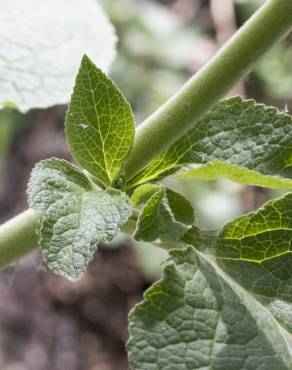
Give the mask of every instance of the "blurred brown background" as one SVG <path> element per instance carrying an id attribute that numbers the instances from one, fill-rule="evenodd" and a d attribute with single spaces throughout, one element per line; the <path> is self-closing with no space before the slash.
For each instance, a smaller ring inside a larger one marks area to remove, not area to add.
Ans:
<path id="1" fill-rule="evenodd" d="M 41 261 L 40 252 L 36 251 L 12 266 L 0 271 L 0 369 L 6 370 L 129 370 L 125 349 L 127 337 L 127 314 L 131 307 L 142 298 L 143 291 L 155 280 L 159 278 L 161 262 L 166 258 L 165 253 L 146 245 L 136 245 L 122 235 L 113 245 L 98 251 L 85 277 L 77 284 L 72 284 L 48 271 Z M 115 26 L 119 37 L 118 56 L 113 66 L 111 75 L 131 103 L 139 123 L 178 89 L 188 77 L 206 63 L 216 51 L 263 1 L 246 0 L 163 0 L 159 1 L 125 0 L 103 0 L 104 8 Z M 70 159 L 63 131 L 65 106 L 42 110 L 36 110 L 24 115 L 11 110 L 0 111 L 0 222 L 5 220 L 26 208 L 25 190 L 31 169 L 37 161 L 53 156 Z M 171 186 L 182 192 L 193 204 L 198 214 L 198 225 L 208 229 L 217 228 L 236 215 L 256 208 L 275 193 L 259 188 L 245 187 L 223 180 L 207 183 L 191 181 L 181 183 L 169 182 Z M 268 53 L 250 75 L 236 86 L 230 95 L 243 95 L 288 110 L 292 109 L 292 42 L 290 37 Z"/>

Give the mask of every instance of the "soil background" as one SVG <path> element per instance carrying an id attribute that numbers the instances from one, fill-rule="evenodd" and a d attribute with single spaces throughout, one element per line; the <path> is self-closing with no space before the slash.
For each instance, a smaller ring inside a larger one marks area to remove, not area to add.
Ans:
<path id="1" fill-rule="evenodd" d="M 138 266 L 135 252 L 130 240 L 126 240 L 120 247 L 112 249 L 103 249 L 98 251 L 85 276 L 80 283 L 72 284 L 48 271 L 41 261 L 40 251 L 37 250 L 14 265 L 0 271 L 0 369 L 9 370 L 129 370 L 125 348 L 127 336 L 127 316 L 129 311 L 137 301 L 141 300 L 143 291 L 152 283 L 145 280 Z M 53 156 L 70 159 L 63 133 L 65 107 L 58 107 L 42 111 L 33 111 L 26 117 L 27 121 L 12 137 L 6 161 L 5 179 L 5 196 L 0 208 L 1 222 L 26 208 L 25 191 L 30 170 L 37 161 Z"/>

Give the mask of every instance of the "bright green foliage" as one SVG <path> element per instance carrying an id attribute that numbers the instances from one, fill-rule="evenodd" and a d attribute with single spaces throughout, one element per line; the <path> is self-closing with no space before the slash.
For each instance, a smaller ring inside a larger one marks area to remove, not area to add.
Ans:
<path id="1" fill-rule="evenodd" d="M 151 242 L 159 239 L 162 241 L 174 242 L 179 241 L 190 228 L 194 222 L 194 212 L 190 203 L 181 195 L 167 188 L 161 187 L 151 195 L 140 214 L 137 223 L 137 228 L 134 235 L 135 239 Z"/>
<path id="2" fill-rule="evenodd" d="M 239 97 L 235 97 L 217 104 L 212 111 L 195 124 L 193 128 L 163 154 L 155 159 L 143 172 L 130 181 L 129 186 L 133 186 L 169 175 L 179 170 L 185 173 L 179 177 L 187 177 L 211 179 L 224 176 L 236 181 L 243 183 L 272 187 L 292 187 L 291 179 L 284 179 L 279 176 L 286 174 L 292 163 L 292 117 L 274 108 L 267 107 L 261 104 L 257 104 L 252 100 L 243 100 Z"/>
<path id="3" fill-rule="evenodd" d="M 277 176 L 268 175 L 264 175 L 256 171 L 247 169 L 247 168 L 229 164 L 216 160 L 204 164 L 196 166 L 192 166 L 189 170 L 183 169 L 181 173 L 176 174 L 175 177 L 179 179 L 191 179 L 210 180 L 214 180 L 222 177 L 227 178 L 235 182 L 239 183 L 266 187 L 277 188 L 284 188 L 282 189 L 292 188 L 292 180 L 288 178 L 284 178 Z"/>
<path id="4" fill-rule="evenodd" d="M 144 302 L 136 307 L 130 315 L 130 338 L 128 345 L 130 363 L 135 370 L 243 370 L 290 370 L 292 366 L 291 351 L 291 339 L 270 313 L 236 283 L 216 267 L 216 265 L 192 248 L 170 252 L 171 258 L 165 266 L 162 280 L 154 285 L 147 291 Z"/>
<path id="5" fill-rule="evenodd" d="M 67 277 L 70 281 L 76 281 L 81 278 L 99 243 L 111 241 L 119 231 L 119 227 L 127 221 L 131 211 L 128 197 L 123 193 L 117 190 L 111 189 L 104 191 L 99 189 L 76 167 L 63 160 L 49 159 L 38 163 L 33 170 L 28 188 L 28 198 L 30 207 L 38 211 L 43 216 L 40 232 L 40 242 L 43 252 L 43 257 L 49 268 L 57 274 Z"/>
<path id="6" fill-rule="evenodd" d="M 138 206 L 147 202 L 152 195 L 161 189 L 161 186 L 157 184 L 153 184 L 150 183 L 146 184 L 145 184 L 135 189 L 135 190 L 131 197 L 131 201 L 133 206 Z"/>
<path id="7" fill-rule="evenodd" d="M 286 328 L 292 332 L 292 323 L 291 319 L 292 305 L 292 192 L 283 197 L 269 202 L 262 208 L 257 211 L 238 218 L 226 225 L 219 235 L 216 247 L 216 254 L 219 265 L 230 275 L 244 287 L 266 303 L 281 322 L 285 322 Z"/>
<path id="8" fill-rule="evenodd" d="M 84 56 L 77 77 L 75 86 L 69 106 L 66 118 L 65 130 L 68 143 L 74 158 L 79 164 L 97 178 L 100 185 L 104 187 L 110 186 L 114 183 L 131 151 L 134 139 L 135 129 L 135 125 L 133 115 L 130 107 L 121 93 L 110 79 L 109 79 L 90 61 L 88 57 Z"/>

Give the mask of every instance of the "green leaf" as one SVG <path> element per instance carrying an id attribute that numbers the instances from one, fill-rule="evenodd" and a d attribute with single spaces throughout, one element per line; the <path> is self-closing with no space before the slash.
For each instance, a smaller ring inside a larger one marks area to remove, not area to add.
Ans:
<path id="1" fill-rule="evenodd" d="M 28 184 L 27 194 L 29 206 L 44 216 L 48 208 L 53 204 L 64 197 L 66 195 L 86 191 L 93 191 L 95 187 L 93 183 L 91 183 L 84 173 L 81 172 L 79 168 L 65 160 L 54 158 L 41 161 L 36 164 L 32 171 L 29 183 Z"/>
<path id="2" fill-rule="evenodd" d="M 129 330 L 130 338 L 128 344 L 129 360 L 133 369 L 138 370 L 210 370 L 288 370 L 292 369 L 291 350 L 291 338 L 266 309 L 212 262 L 192 248 L 170 252 L 171 258 L 165 266 L 162 280 L 152 286 L 145 294 L 145 301 L 134 308 L 129 317 Z"/>
<path id="3" fill-rule="evenodd" d="M 135 130 L 135 125 L 133 115 L 129 105 L 121 93 L 110 79 L 109 79 L 90 61 L 88 57 L 84 56 L 80 68 L 66 117 L 66 131 L 67 140 L 74 158 L 79 164 L 97 178 L 100 184 L 104 187 L 111 185 L 115 181 L 130 153 L 133 145 Z"/>
<path id="4" fill-rule="evenodd" d="M 81 278 L 97 247 L 99 242 L 108 242 L 117 235 L 120 226 L 127 221 L 131 210 L 129 198 L 123 193 L 115 189 L 100 190 L 76 167 L 63 160 L 52 159 L 39 162 L 33 170 L 28 187 L 28 196 L 29 206 L 39 212 L 42 216 L 42 224 L 40 230 L 40 243 L 43 253 L 43 257 L 49 268 L 57 274 L 65 277 L 74 282 Z"/>
<path id="5" fill-rule="evenodd" d="M 174 176 L 178 179 L 191 179 L 210 180 L 214 180 L 220 178 L 227 178 L 232 181 L 243 184 L 275 188 L 281 188 L 286 189 L 292 187 L 292 180 L 287 178 L 283 178 L 276 176 L 268 175 L 264 175 L 256 171 L 235 165 L 214 160 L 208 163 L 195 166 L 191 166 L 188 170 L 186 168 L 182 169 L 181 173 L 178 173 Z"/>
<path id="6" fill-rule="evenodd" d="M 134 235 L 135 239 L 151 242 L 159 239 L 166 242 L 172 242 L 179 241 L 184 234 L 189 230 L 194 222 L 194 212 L 190 203 L 181 195 L 167 188 L 161 187 L 149 198 L 139 216 L 136 230 Z"/>
<path id="7" fill-rule="evenodd" d="M 269 307 L 273 313 L 281 322 L 285 322 L 285 326 L 292 334 L 292 320 L 291 322 L 292 303 L 292 193 L 289 193 L 283 197 L 266 203 L 263 208 L 234 220 L 225 226 L 218 236 L 217 244 L 215 249 L 218 262 L 222 268 L 245 288 L 249 291 L 257 296 L 259 300 Z"/>
<path id="8" fill-rule="evenodd" d="M 131 197 L 131 201 L 133 206 L 138 206 L 147 202 L 152 195 L 161 189 L 161 186 L 156 184 L 152 184 L 148 183 L 150 184 L 145 184 L 137 188 L 136 188 Z"/>
<path id="9" fill-rule="evenodd" d="M 17 106 L 20 111 L 25 112 L 32 108 L 44 108 L 58 104 L 67 104 L 72 90 L 80 59 L 84 53 L 88 54 L 101 69 L 107 72 L 115 56 L 116 36 L 113 28 L 97 1 L 91 0 L 44 0 L 40 2 L 33 0 L 5 0 L 1 2 L 0 25 L 0 107 L 7 104 Z"/>
<path id="10" fill-rule="evenodd" d="M 292 188 L 292 180 L 283 176 L 290 176 L 292 163 L 292 117 L 276 109 L 261 104 L 257 104 L 252 100 L 243 100 L 239 97 L 235 97 L 217 104 L 210 113 L 204 116 L 200 121 L 195 123 L 193 128 L 164 153 L 158 157 L 143 171 L 130 181 L 129 187 L 134 187 L 145 182 L 152 181 L 179 171 L 178 178 L 189 178 L 214 179 L 223 176 L 242 183 L 271 187 Z"/>

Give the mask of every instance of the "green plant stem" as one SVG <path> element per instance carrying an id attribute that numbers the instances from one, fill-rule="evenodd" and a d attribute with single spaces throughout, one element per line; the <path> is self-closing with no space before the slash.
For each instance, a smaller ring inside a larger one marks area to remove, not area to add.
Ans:
<path id="1" fill-rule="evenodd" d="M 165 150 L 187 131 L 201 115 L 208 111 L 219 99 L 223 97 L 234 84 L 247 72 L 262 55 L 266 51 L 281 38 L 285 36 L 292 25 L 292 0 L 268 0 L 264 6 L 254 15 L 214 57 L 205 67 L 194 76 L 169 100 L 157 111 L 146 120 L 138 129 L 132 155 L 126 165 L 126 172 L 127 178 L 131 178 L 140 171 L 158 154 Z M 0 266 L 19 258 L 33 249 L 37 244 L 36 230 L 40 219 L 37 213 L 31 210 L 27 210 L 15 218 L 0 226 Z"/>
<path id="2" fill-rule="evenodd" d="M 291 29 L 292 23 L 292 0 L 269 0 L 259 9 L 213 58 L 210 62 L 189 80 L 179 91 L 139 126 L 137 132 L 133 152 L 126 165 L 126 176 L 128 180 L 138 173 L 153 159 L 167 149 L 178 139 L 205 113 L 233 87 L 251 68 L 260 57 Z"/>
<path id="3" fill-rule="evenodd" d="M 28 209 L 0 226 L 0 266 L 6 265 L 28 253 L 37 246 L 37 236 L 36 232 L 40 219 L 39 215 L 35 211 Z"/>

